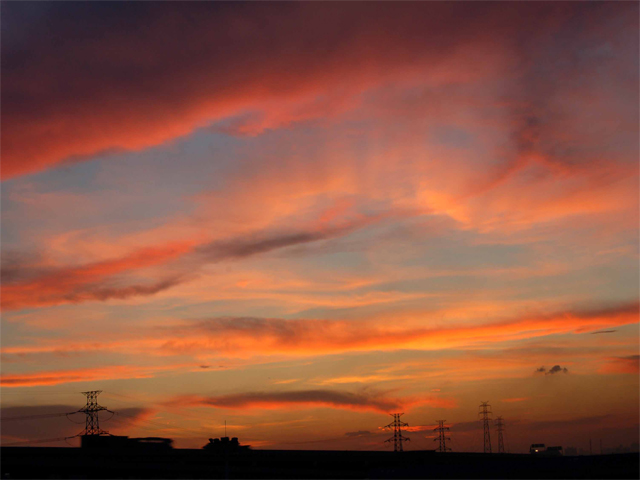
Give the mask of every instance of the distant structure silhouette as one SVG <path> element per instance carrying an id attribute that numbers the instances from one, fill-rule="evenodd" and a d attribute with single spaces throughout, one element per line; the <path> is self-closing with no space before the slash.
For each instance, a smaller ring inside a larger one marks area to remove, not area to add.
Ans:
<path id="1" fill-rule="evenodd" d="M 505 425 L 501 416 L 497 416 L 499 417 L 496 417 L 495 424 L 498 435 L 498 453 L 505 453 L 503 434 Z"/>
<path id="2" fill-rule="evenodd" d="M 240 445 L 239 441 L 237 437 L 230 438 L 226 436 L 219 438 L 210 438 L 209 443 L 202 447 L 204 449 L 211 452 L 216 453 L 234 453 L 245 452 L 250 449 L 250 445 Z"/>
<path id="3" fill-rule="evenodd" d="M 450 440 L 450 438 L 445 436 L 445 431 L 449 431 L 449 427 L 445 427 L 443 423 L 447 420 L 438 420 L 438 426 L 433 430 L 438 432 L 438 438 L 434 439 L 434 441 L 439 441 L 439 446 L 438 451 L 443 453 L 451 450 L 452 449 L 446 446 L 446 440 Z"/>
<path id="4" fill-rule="evenodd" d="M 483 421 L 484 437 L 484 453 L 491 453 L 491 444 L 489 422 L 491 413 L 491 407 L 488 402 L 482 402 L 479 408 L 481 409 L 479 413 L 482 417 Z"/>
<path id="5" fill-rule="evenodd" d="M 393 413 L 389 414 L 395 419 L 384 428 L 393 428 L 394 432 L 394 436 L 384 441 L 386 442 L 384 443 L 393 441 L 394 447 L 394 452 L 403 452 L 403 442 L 410 441 L 410 438 L 402 436 L 402 432 L 401 427 L 408 426 L 408 423 L 402 422 L 399 417 L 405 413 Z"/>
<path id="6" fill-rule="evenodd" d="M 78 436 L 104 435 L 108 435 L 108 432 L 100 429 L 99 424 L 99 411 L 108 411 L 111 413 L 115 413 L 102 406 L 97 403 L 97 397 L 102 391 L 98 390 L 96 391 L 81 392 L 87 397 L 87 402 L 85 407 L 84 407 L 77 411 L 86 414 L 85 430 L 78 434 Z"/>

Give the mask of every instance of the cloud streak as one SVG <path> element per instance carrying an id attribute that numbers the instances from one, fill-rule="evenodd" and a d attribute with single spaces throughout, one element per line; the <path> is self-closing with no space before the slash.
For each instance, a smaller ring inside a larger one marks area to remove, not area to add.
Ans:
<path id="1" fill-rule="evenodd" d="M 171 404 L 199 406 L 236 410 L 250 410 L 296 408 L 316 408 L 320 407 L 386 413 L 400 409 L 405 409 L 418 404 L 427 404 L 435 407 L 448 408 L 455 406 L 455 401 L 451 399 L 429 397 L 420 399 L 414 398 L 391 398 L 379 392 L 364 391 L 357 393 L 345 391 L 321 389 L 278 392 L 247 392 L 218 396 L 187 396 L 176 398 Z"/>
<path id="2" fill-rule="evenodd" d="M 49 386 L 70 383 L 117 379 L 136 378 L 151 378 L 162 372 L 184 368 L 186 365 L 174 365 L 172 366 L 154 366 L 148 367 L 126 366 L 111 366 L 68 370 L 40 371 L 36 373 L 8 374 L 0 376 L 0 386 L 7 388 L 18 387 Z"/>
<path id="3" fill-rule="evenodd" d="M 187 272 L 206 264 L 246 258 L 285 248 L 334 238 L 345 235 L 383 219 L 386 215 L 370 215 L 351 221 L 314 230 L 284 233 L 258 232 L 241 237 L 223 240 L 216 240 L 198 245 L 188 241 L 168 244 L 164 246 L 141 249 L 122 257 L 74 267 L 48 268 L 40 274 L 31 267 L 29 263 L 20 264 L 17 255 L 10 258 L 8 283 L 2 285 L 2 309 L 7 310 L 92 301 L 103 301 L 153 295 L 182 283 L 191 277 Z M 149 283 L 120 286 L 110 285 L 122 275 L 135 273 L 153 266 L 180 261 L 179 268 L 186 273 Z"/>
<path id="4" fill-rule="evenodd" d="M 605 310 L 579 311 L 565 311 L 546 316 L 517 318 L 507 321 L 468 326 L 420 328 L 412 324 L 397 324 L 392 327 L 381 321 L 297 320 L 251 318 L 220 318 L 184 323 L 178 326 L 165 327 L 151 331 L 137 331 L 128 338 L 122 335 L 117 339 L 98 342 L 69 341 L 47 341 L 28 345 L 3 347 L 2 352 L 8 359 L 15 355 L 68 353 L 129 352 L 133 347 L 137 351 L 155 355 L 189 355 L 195 359 L 219 355 L 235 358 L 249 358 L 262 355 L 289 356 L 313 356 L 344 352 L 373 351 L 388 351 L 401 349 L 432 350 L 475 345 L 489 341 L 493 343 L 558 334 L 578 333 L 618 325 L 638 323 L 638 304 L 632 303 Z M 542 366 L 539 372 L 547 372 Z"/>

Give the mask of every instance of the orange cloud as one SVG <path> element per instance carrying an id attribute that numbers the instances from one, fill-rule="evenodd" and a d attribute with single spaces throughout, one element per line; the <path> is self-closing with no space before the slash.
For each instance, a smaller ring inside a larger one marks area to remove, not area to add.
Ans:
<path id="1" fill-rule="evenodd" d="M 295 355 L 322 354 L 346 351 L 363 351 L 376 349 L 393 350 L 400 348 L 436 349 L 473 344 L 489 340 L 496 342 L 571 332 L 579 333 L 609 326 L 638 323 L 638 303 L 608 310 L 585 312 L 563 312 L 549 316 L 526 318 L 487 324 L 438 328 L 405 327 L 398 325 L 390 327 L 376 322 L 317 320 L 286 320 L 249 318 L 235 319 L 214 319 L 178 329 L 174 337 L 162 345 L 161 349 L 169 353 L 181 354 L 198 351 L 221 351 L 242 356 L 244 352 L 260 352 L 266 354 L 291 354 Z"/>
<path id="2" fill-rule="evenodd" d="M 179 368 L 182 366 L 160 366 L 144 367 L 122 366 L 108 366 L 102 367 L 68 370 L 46 371 L 41 371 L 36 373 L 14 374 L 4 375 L 0 376 L 0 386 L 7 387 L 18 387 L 47 386 L 68 383 L 129 378 L 151 378 L 160 372 Z"/>
<path id="3" fill-rule="evenodd" d="M 118 339 L 95 342 L 49 340 L 31 345 L 4 347 L 1 352 L 5 355 L 68 352 L 93 352 L 110 351 L 127 353 L 133 350 L 156 355 L 188 355 L 198 358 L 222 355 L 235 358 L 249 358 L 261 355 L 292 356 L 312 356 L 343 352 L 408 349 L 429 350 L 468 346 L 489 342 L 495 344 L 500 342 L 558 334 L 581 333 L 619 325 L 638 323 L 638 304 L 633 303 L 606 310 L 582 311 L 566 311 L 544 316 L 519 318 L 493 323 L 447 327 L 423 327 L 399 323 L 391 326 L 385 321 L 296 320 L 250 318 L 219 318 L 164 327 L 154 331 L 139 330 L 128 334 L 120 334 Z"/>

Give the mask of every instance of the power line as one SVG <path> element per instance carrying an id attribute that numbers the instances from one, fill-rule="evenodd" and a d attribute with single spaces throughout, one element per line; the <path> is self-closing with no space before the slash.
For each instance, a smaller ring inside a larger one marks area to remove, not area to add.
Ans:
<path id="1" fill-rule="evenodd" d="M 384 443 L 393 441 L 394 447 L 394 452 L 403 452 L 403 442 L 410 441 L 410 438 L 402 436 L 401 426 L 408 426 L 408 423 L 402 422 L 399 417 L 403 415 L 403 413 L 393 413 L 389 415 L 394 417 L 394 421 L 384 427 L 387 428 L 394 428 L 394 436 L 384 441 L 386 442 Z"/>
<path id="2" fill-rule="evenodd" d="M 108 432 L 100 429 L 99 424 L 99 411 L 106 411 L 113 412 L 102 406 L 97 403 L 97 396 L 101 393 L 100 389 L 95 391 L 91 391 L 83 392 L 81 393 L 87 397 L 87 402 L 85 407 L 81 408 L 78 412 L 86 413 L 85 430 L 77 435 L 86 436 L 108 434 Z"/>
<path id="3" fill-rule="evenodd" d="M 491 407 L 488 402 L 482 402 L 479 407 L 481 410 L 478 415 L 482 415 L 483 422 L 484 436 L 484 453 L 491 453 L 491 443 L 490 434 L 489 421 L 491 413 L 492 413 L 490 409 Z"/>
<path id="4" fill-rule="evenodd" d="M 2 422 L 10 421 L 23 420 L 31 420 L 51 418 L 72 415 L 79 412 L 75 411 L 77 412 L 59 413 L 44 414 L 30 415 L 20 416 L 14 417 L 2 418 Z"/>
<path id="5" fill-rule="evenodd" d="M 59 441 L 64 441 L 68 439 L 76 437 L 78 435 L 73 435 L 73 436 L 53 438 L 51 439 L 37 439 L 17 442 L 7 443 L 3 443 L 2 447 L 3 446 L 15 446 L 31 444 L 56 442 Z"/>
<path id="6" fill-rule="evenodd" d="M 435 441 L 439 441 L 439 446 L 438 451 L 444 453 L 452 449 L 446 446 L 446 440 L 451 440 L 450 438 L 445 436 L 445 431 L 449 431 L 449 427 L 444 426 L 444 422 L 447 420 L 438 420 L 438 426 L 433 430 L 438 432 L 438 438 L 432 439 Z"/>

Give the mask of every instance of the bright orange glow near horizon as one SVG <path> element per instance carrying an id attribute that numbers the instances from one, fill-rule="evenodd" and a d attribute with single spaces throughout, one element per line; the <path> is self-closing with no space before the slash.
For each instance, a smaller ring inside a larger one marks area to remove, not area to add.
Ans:
<path id="1" fill-rule="evenodd" d="M 199 448 L 225 430 L 255 448 L 384 450 L 390 413 L 404 412 L 410 449 L 433 449 L 436 422 L 446 419 L 455 451 L 481 451 L 484 445 L 477 407 L 485 400 L 506 421 L 505 439 L 511 452 L 525 452 L 533 442 L 587 450 L 589 438 L 601 439 L 605 448 L 637 448 L 639 425 L 639 91 L 638 4 L 621 2 L 382 2 L 308 3 L 164 2 L 11 2 L 2 4 L 2 322 L 1 357 L 2 419 L 76 411 L 86 399 L 78 392 L 100 390 L 99 402 L 120 413 L 100 426 L 118 435 L 174 437 L 177 447 Z M 1 444 L 73 435 L 81 429 L 62 417 L 4 422 Z"/>

